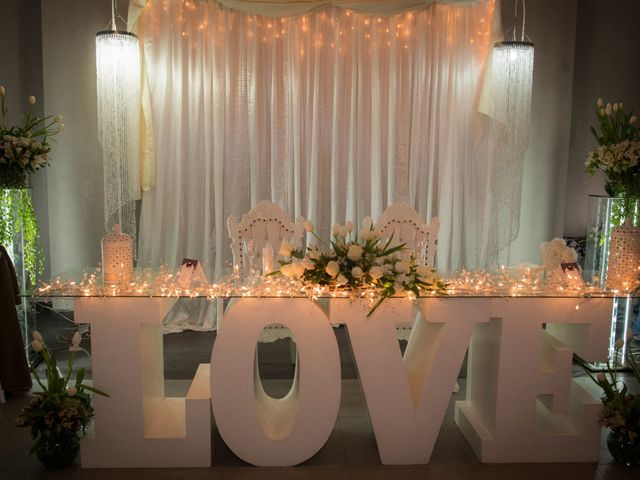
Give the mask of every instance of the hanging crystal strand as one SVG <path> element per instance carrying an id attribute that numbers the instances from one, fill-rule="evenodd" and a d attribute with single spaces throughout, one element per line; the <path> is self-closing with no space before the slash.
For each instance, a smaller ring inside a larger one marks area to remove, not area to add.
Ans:
<path id="1" fill-rule="evenodd" d="M 140 80 L 140 64 L 138 40 L 136 36 L 127 32 L 108 31 L 98 33 L 96 40 L 97 88 L 98 110 L 98 133 L 103 155 L 105 214 L 106 231 L 111 231 L 115 224 L 120 224 L 123 231 L 131 235 L 135 244 L 136 229 L 135 200 L 140 198 L 139 143 Z"/>

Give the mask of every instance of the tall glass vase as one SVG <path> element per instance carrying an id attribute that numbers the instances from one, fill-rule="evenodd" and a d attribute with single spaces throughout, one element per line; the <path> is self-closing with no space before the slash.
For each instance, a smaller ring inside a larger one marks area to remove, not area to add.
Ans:
<path id="1" fill-rule="evenodd" d="M 39 240 L 39 230 L 32 204 L 30 188 L 24 187 L 20 188 L 0 188 L 0 242 L 8 251 L 15 269 L 19 288 L 21 293 L 25 292 L 36 283 L 37 276 L 42 270 L 43 260 Z M 23 340 L 28 343 L 30 337 L 29 326 L 28 302 L 24 299 L 18 307 L 22 323 Z"/>
<path id="2" fill-rule="evenodd" d="M 602 288 L 607 287 L 607 276 L 613 229 L 623 225 L 628 221 L 627 225 L 640 226 L 640 198 L 609 197 L 590 195 L 589 199 L 584 274 L 585 280 L 592 281 Z M 621 338 L 626 340 L 627 332 L 632 329 L 636 335 L 640 335 L 640 300 L 627 295 L 618 297 L 614 300 L 609 347 L 609 360 L 614 361 L 616 340 Z M 625 352 L 629 350 L 640 355 L 639 349 L 634 341 L 625 341 L 624 347 L 619 352 L 618 365 L 625 365 Z"/>

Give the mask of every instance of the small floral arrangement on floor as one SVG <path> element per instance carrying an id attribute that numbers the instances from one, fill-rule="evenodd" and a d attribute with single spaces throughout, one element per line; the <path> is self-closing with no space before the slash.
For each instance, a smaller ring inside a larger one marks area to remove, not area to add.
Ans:
<path id="1" fill-rule="evenodd" d="M 48 142 L 48 138 L 54 136 L 64 128 L 62 115 L 52 115 L 41 118 L 33 114 L 33 106 L 36 102 L 35 96 L 30 96 L 28 100 L 29 106 L 28 112 L 21 116 L 21 125 L 8 126 L 8 109 L 6 103 L 6 89 L 0 85 L 0 188 L 23 188 L 26 184 L 26 177 L 28 173 L 33 173 L 49 164 L 50 160 L 49 155 L 51 148 Z"/>
<path id="2" fill-rule="evenodd" d="M 598 170 L 602 170 L 607 178 L 605 189 L 611 197 L 640 197 L 640 138 L 639 129 L 636 125 L 638 119 L 632 112 L 626 113 L 622 102 L 613 104 L 609 103 L 605 105 L 603 99 L 598 99 L 596 111 L 599 122 L 600 131 L 591 125 L 591 131 L 598 143 L 598 148 L 588 152 L 586 163 L 586 172 L 593 176 Z"/>
<path id="3" fill-rule="evenodd" d="M 49 468 L 61 468 L 71 463 L 77 454 L 80 437 L 86 433 L 86 428 L 94 414 L 89 392 L 107 396 L 107 394 L 84 383 L 85 369 L 81 367 L 76 374 L 74 387 L 69 385 L 73 370 L 75 353 L 82 350 L 80 346 L 81 337 L 79 332 L 75 332 L 69 349 L 70 353 L 66 375 L 61 374 L 55 358 L 47 348 L 40 333 L 34 330 L 32 346 L 33 350 L 41 355 L 45 363 L 46 382 L 41 379 L 35 368 L 31 366 L 31 372 L 42 391 L 34 393 L 34 397 L 28 405 L 23 408 L 16 420 L 17 427 L 30 427 L 32 437 L 35 441 L 30 453 L 36 453 L 40 461 Z"/>
<path id="4" fill-rule="evenodd" d="M 621 463 L 637 463 L 640 459 L 640 396 L 629 393 L 627 385 L 619 378 L 618 360 L 624 347 L 624 339 L 617 339 L 615 346 L 615 357 L 612 365 L 607 361 L 607 371 L 598 373 L 595 377 L 587 371 L 588 376 L 603 389 L 602 401 L 604 406 L 599 418 L 600 424 L 611 429 L 608 441 L 608 447 L 615 460 Z M 636 381 L 640 382 L 640 366 L 631 351 L 626 348 L 624 357 L 631 368 L 635 377 Z M 627 337 L 629 342 L 634 338 L 631 331 Z"/>
<path id="5" fill-rule="evenodd" d="M 289 243 L 283 242 L 279 254 L 286 259 L 280 261 L 281 269 L 271 274 L 281 274 L 290 279 L 298 279 L 312 285 L 329 286 L 341 289 L 374 289 L 379 298 L 368 314 L 371 315 L 386 298 L 405 292 L 418 298 L 423 291 L 434 291 L 444 295 L 446 286 L 435 274 L 435 270 L 428 266 L 418 265 L 414 255 L 407 255 L 406 244 L 393 245 L 393 236 L 384 242 L 369 219 L 365 219 L 365 225 L 358 234 L 353 234 L 353 224 L 350 220 L 344 225 L 335 224 L 333 228 L 333 239 L 330 243 L 330 249 L 324 250 L 319 248 L 317 244 L 307 247 L 306 255 L 301 249 L 293 249 Z M 306 221 L 304 229 L 322 243 L 315 233 L 313 223 Z"/>

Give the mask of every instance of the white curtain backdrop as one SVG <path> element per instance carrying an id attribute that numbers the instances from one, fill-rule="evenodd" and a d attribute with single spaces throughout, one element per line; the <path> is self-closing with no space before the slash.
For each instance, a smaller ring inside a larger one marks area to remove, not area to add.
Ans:
<path id="1" fill-rule="evenodd" d="M 331 6 L 315 12 L 273 19 L 227 9 L 214 2 L 164 1 L 149 2 L 140 18 L 139 31 L 143 40 L 149 88 L 155 157 L 155 186 L 143 194 L 139 246 L 139 264 L 177 266 L 183 257 L 201 258 L 210 273 L 222 274 L 231 262 L 226 220 L 230 214 L 242 215 L 264 198 L 276 202 L 292 216 L 303 215 L 318 225 L 320 237 L 329 238 L 331 224 L 351 219 L 359 223 L 366 214 L 375 218 L 391 203 L 402 200 L 412 204 L 426 219 L 439 215 L 441 224 L 437 254 L 437 266 L 444 271 L 477 266 L 483 246 L 482 223 L 488 209 L 487 118 L 477 112 L 484 68 L 490 51 L 493 1 L 480 1 L 471 5 L 436 5 L 390 16 L 365 15 Z"/>

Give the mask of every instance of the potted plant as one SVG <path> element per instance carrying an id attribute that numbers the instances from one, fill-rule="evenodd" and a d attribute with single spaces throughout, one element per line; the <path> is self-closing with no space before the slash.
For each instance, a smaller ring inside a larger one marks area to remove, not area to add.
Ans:
<path id="1" fill-rule="evenodd" d="M 30 96 L 28 100 L 29 108 L 28 112 L 20 117 L 21 123 L 12 126 L 8 124 L 8 109 L 6 103 L 6 89 L 0 85 L 0 244 L 11 247 L 16 234 L 22 233 L 24 237 L 24 262 L 31 284 L 35 285 L 37 275 L 43 271 L 43 259 L 38 245 L 39 230 L 27 185 L 27 175 L 49 165 L 51 148 L 48 139 L 61 131 L 64 127 L 62 115 L 52 115 L 41 118 L 33 114 L 33 106 L 36 102 L 35 96 Z"/>
<path id="2" fill-rule="evenodd" d="M 615 346 L 613 365 L 607 360 L 607 371 L 598 373 L 595 377 L 587 371 L 588 376 L 603 389 L 602 401 L 603 407 L 599 421 L 604 426 L 610 429 L 607 441 L 608 448 L 616 462 L 630 466 L 640 462 L 640 395 L 630 393 L 626 384 L 619 378 L 618 363 L 620 351 L 624 346 L 624 339 L 617 339 Z M 631 352 L 627 348 L 624 355 L 637 381 L 640 382 L 640 366 Z M 631 332 L 628 339 L 632 338 Z"/>
<path id="3" fill-rule="evenodd" d="M 55 358 L 47 348 L 39 332 L 33 331 L 32 348 L 41 355 L 45 363 L 45 373 L 46 379 L 42 380 L 32 365 L 31 372 L 42 391 L 34 392 L 34 396 L 30 403 L 24 407 L 16 420 L 18 427 L 30 427 L 32 437 L 35 441 L 30 453 L 35 453 L 42 464 L 49 469 L 59 469 L 69 466 L 77 456 L 80 438 L 86 433 L 86 428 L 94 414 L 89 392 L 109 396 L 103 392 L 84 383 L 85 369 L 81 367 L 76 374 L 74 387 L 69 384 L 73 372 L 75 352 L 80 351 L 81 337 L 79 331 L 73 335 L 66 375 L 61 374 Z"/>

